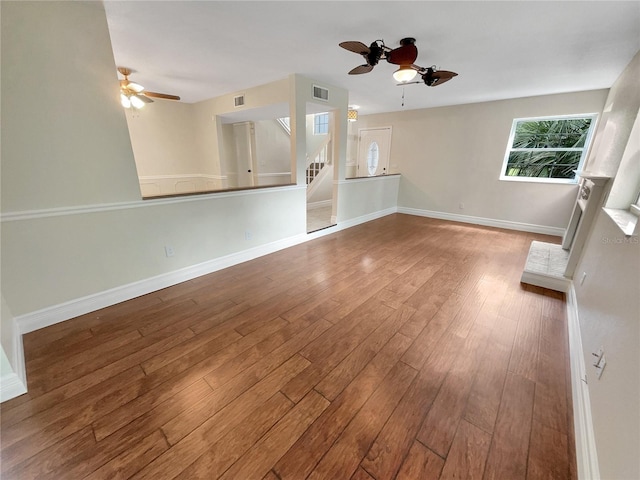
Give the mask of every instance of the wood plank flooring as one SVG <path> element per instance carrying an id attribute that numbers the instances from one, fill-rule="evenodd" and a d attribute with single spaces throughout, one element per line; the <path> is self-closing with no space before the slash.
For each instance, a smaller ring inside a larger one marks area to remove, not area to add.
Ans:
<path id="1" fill-rule="evenodd" d="M 1 405 L 1 471 L 3 479 L 173 479 L 357 479 L 361 480 L 482 478 L 491 479 L 571 479 L 576 477 L 565 305 L 563 295 L 518 283 L 531 240 L 560 241 L 556 238 L 395 214 L 28 334 L 24 337 L 29 393 Z"/>

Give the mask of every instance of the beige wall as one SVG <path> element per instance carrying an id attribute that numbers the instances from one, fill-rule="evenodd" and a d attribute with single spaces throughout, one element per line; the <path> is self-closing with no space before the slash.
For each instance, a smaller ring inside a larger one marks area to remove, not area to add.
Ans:
<path id="1" fill-rule="evenodd" d="M 1 206 L 2 212 L 137 200 L 140 194 L 124 112 L 119 102 L 117 74 L 102 6 L 99 2 L 2 2 L 1 54 L 2 68 L 2 146 L 2 173 Z"/>
<path id="2" fill-rule="evenodd" d="M 131 109 L 126 110 L 127 122 L 137 169 L 139 176 L 176 175 L 203 173 L 205 168 L 197 143 L 193 105 L 175 101 L 157 99 L 153 103 L 138 111 Z M 215 128 L 210 133 L 215 135 Z"/>
<path id="3" fill-rule="evenodd" d="M 429 109 L 413 110 L 376 115 L 361 116 L 352 128 L 358 129 L 385 126 L 393 126 L 391 146 L 390 171 L 402 173 L 398 206 L 418 209 L 558 228 L 566 227 L 577 190 L 575 185 L 504 181 L 499 180 L 513 118 L 600 112 L 604 106 L 607 90 L 585 92 L 516 99 Z M 425 93 L 437 95 L 437 88 Z"/>
<path id="4" fill-rule="evenodd" d="M 638 237 L 625 237 L 619 227 L 601 210 L 597 216 L 574 277 L 579 280 L 586 273 L 585 283 L 575 282 L 584 357 L 587 367 L 588 385 L 601 479 L 625 479 L 640 478 L 640 461 L 638 457 L 640 438 L 640 244 Z M 640 106 L 640 52 L 635 57 L 611 89 L 607 101 L 606 123 L 601 123 L 597 133 L 597 148 L 590 157 L 589 170 L 610 175 L 617 175 L 621 159 Z M 602 346 L 608 363 L 600 379 L 596 379 L 590 354 Z"/>
<path id="5" fill-rule="evenodd" d="M 289 82 L 286 80 L 244 90 L 246 105 L 238 108 L 233 106 L 233 94 L 193 104 L 164 100 L 158 100 L 139 111 L 127 110 L 127 120 L 142 192 L 146 196 L 218 190 L 236 186 L 237 165 L 235 165 L 235 140 L 229 133 L 230 125 L 222 125 L 219 115 L 240 113 L 282 102 L 288 95 Z M 291 167 L 290 138 L 274 120 L 255 121 L 256 145 L 259 185 L 291 184 Z"/>

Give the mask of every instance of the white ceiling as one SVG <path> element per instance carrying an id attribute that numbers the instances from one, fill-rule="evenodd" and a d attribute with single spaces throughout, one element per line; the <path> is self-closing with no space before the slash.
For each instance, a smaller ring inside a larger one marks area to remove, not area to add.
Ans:
<path id="1" fill-rule="evenodd" d="M 184 102 L 196 102 L 285 78 L 292 73 L 298 73 L 323 83 L 348 89 L 350 103 L 360 105 L 362 114 L 431 107 L 610 87 L 640 47 L 640 2 L 590 1 L 549 2 L 421 1 L 396 2 L 368 1 L 152 1 L 107 1 L 105 6 L 116 64 L 136 70 L 131 78 L 149 90 L 180 95 Z M 383 61 L 369 74 L 349 76 L 346 72 L 363 62 L 362 57 L 338 47 L 340 41 L 358 40 L 368 44 L 379 38 L 394 49 L 402 37 L 415 36 L 419 54 L 415 63 L 424 67 L 436 64 L 438 68 L 458 72 L 459 76 L 441 86 L 430 88 L 421 83 L 398 88 L 391 76 L 396 67 Z M 402 108 L 403 88 L 406 102 Z"/>

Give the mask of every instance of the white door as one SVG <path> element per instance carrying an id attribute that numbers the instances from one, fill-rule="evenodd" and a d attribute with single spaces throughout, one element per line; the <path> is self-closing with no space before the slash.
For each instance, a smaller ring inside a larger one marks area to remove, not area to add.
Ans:
<path id="1" fill-rule="evenodd" d="M 257 173 L 255 170 L 255 147 L 254 126 L 251 121 L 233 124 L 238 174 L 238 187 L 250 187 L 255 185 L 255 178 Z"/>
<path id="2" fill-rule="evenodd" d="M 362 177 L 382 175 L 387 175 L 389 168 L 389 161 L 391 134 L 391 127 L 382 127 L 384 128 L 366 129 L 359 130 L 358 155 L 358 177 Z"/>

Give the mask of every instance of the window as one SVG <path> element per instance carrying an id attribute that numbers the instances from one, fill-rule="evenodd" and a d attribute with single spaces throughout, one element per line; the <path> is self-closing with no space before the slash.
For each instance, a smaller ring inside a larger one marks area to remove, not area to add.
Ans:
<path id="1" fill-rule="evenodd" d="M 314 114 L 314 135 L 328 134 L 329 124 L 329 114 L 327 113 Z"/>
<path id="2" fill-rule="evenodd" d="M 596 114 L 589 115 L 514 119 L 500 178 L 506 180 L 540 181 L 562 183 L 576 183 L 576 171 L 580 171 L 587 153 L 596 121 Z"/>

